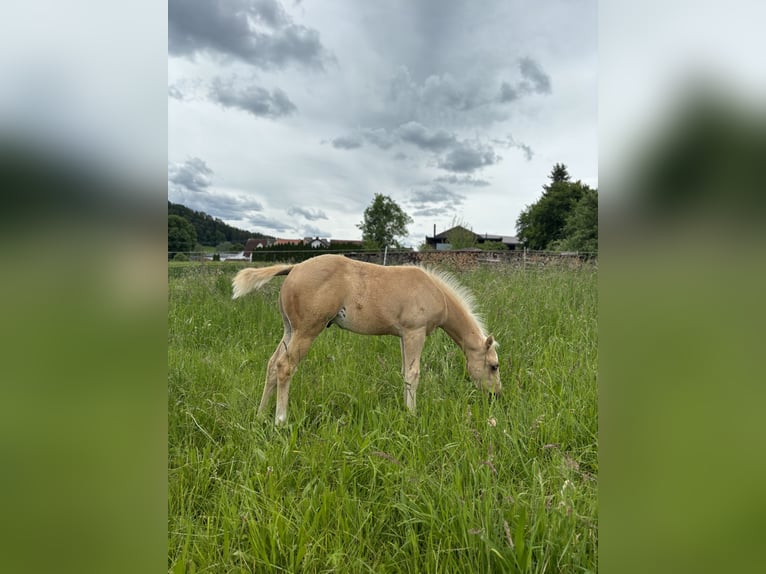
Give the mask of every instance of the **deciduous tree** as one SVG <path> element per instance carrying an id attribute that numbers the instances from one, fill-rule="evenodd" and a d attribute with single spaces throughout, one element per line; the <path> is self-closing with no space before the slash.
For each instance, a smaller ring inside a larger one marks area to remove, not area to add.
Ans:
<path id="1" fill-rule="evenodd" d="M 182 252 L 191 251 L 195 246 L 197 239 L 196 232 L 194 226 L 184 218 L 177 215 L 168 215 L 168 252 Z"/>
<path id="2" fill-rule="evenodd" d="M 374 248 L 395 247 L 401 246 L 395 238 L 407 235 L 407 227 L 413 220 L 394 200 L 387 196 L 380 194 L 376 194 L 371 204 L 365 209 L 363 221 L 356 226 L 362 231 L 363 242 Z"/>

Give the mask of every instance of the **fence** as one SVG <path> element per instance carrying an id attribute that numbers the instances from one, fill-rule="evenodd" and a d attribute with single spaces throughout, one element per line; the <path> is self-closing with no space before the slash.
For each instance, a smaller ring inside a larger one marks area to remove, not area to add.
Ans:
<path id="1" fill-rule="evenodd" d="M 457 269 L 466 269 L 483 265 L 494 265 L 528 267 L 542 267 L 560 265 L 575 267 L 586 265 L 597 265 L 597 252 L 553 252 L 547 251 L 511 250 L 495 251 L 457 250 L 435 251 L 389 250 L 385 255 L 385 265 L 426 264 Z M 384 252 L 377 250 L 354 250 L 307 249 L 303 250 L 259 250 L 253 252 L 252 261 L 268 263 L 276 262 L 297 263 L 316 256 L 330 253 L 341 254 L 356 260 L 379 264 L 384 263 Z M 213 256 L 209 253 L 191 252 L 184 252 L 189 261 L 203 262 Z M 228 258 L 226 262 L 250 261 L 244 258 Z M 177 252 L 169 252 L 169 259 L 173 259 Z"/>

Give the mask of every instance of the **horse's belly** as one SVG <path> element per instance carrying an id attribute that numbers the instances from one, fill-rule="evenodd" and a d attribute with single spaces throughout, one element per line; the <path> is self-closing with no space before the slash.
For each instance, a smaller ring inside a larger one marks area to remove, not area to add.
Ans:
<path id="1" fill-rule="evenodd" d="M 359 334 L 370 335 L 398 335 L 399 331 L 396 326 L 373 311 L 362 308 L 358 309 L 342 307 L 331 322 L 344 330 L 348 330 Z"/>

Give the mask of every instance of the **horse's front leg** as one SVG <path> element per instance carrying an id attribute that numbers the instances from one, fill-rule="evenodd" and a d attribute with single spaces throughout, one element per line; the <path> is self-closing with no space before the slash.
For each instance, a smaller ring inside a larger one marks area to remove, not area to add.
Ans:
<path id="1" fill-rule="evenodd" d="M 418 330 L 404 333 L 401 337 L 402 361 L 402 370 L 405 383 L 404 396 L 405 403 L 408 409 L 414 413 L 416 409 L 416 393 L 419 382 L 420 366 L 420 359 L 426 336 L 425 330 Z"/>

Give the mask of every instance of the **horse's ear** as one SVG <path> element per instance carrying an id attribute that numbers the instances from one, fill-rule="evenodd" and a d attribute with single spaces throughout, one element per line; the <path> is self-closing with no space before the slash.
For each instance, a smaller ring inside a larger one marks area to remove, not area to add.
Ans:
<path id="1" fill-rule="evenodd" d="M 486 340 L 485 342 L 485 346 L 486 350 L 488 350 L 492 347 L 494 343 L 494 339 L 492 335 L 489 335 Z"/>

